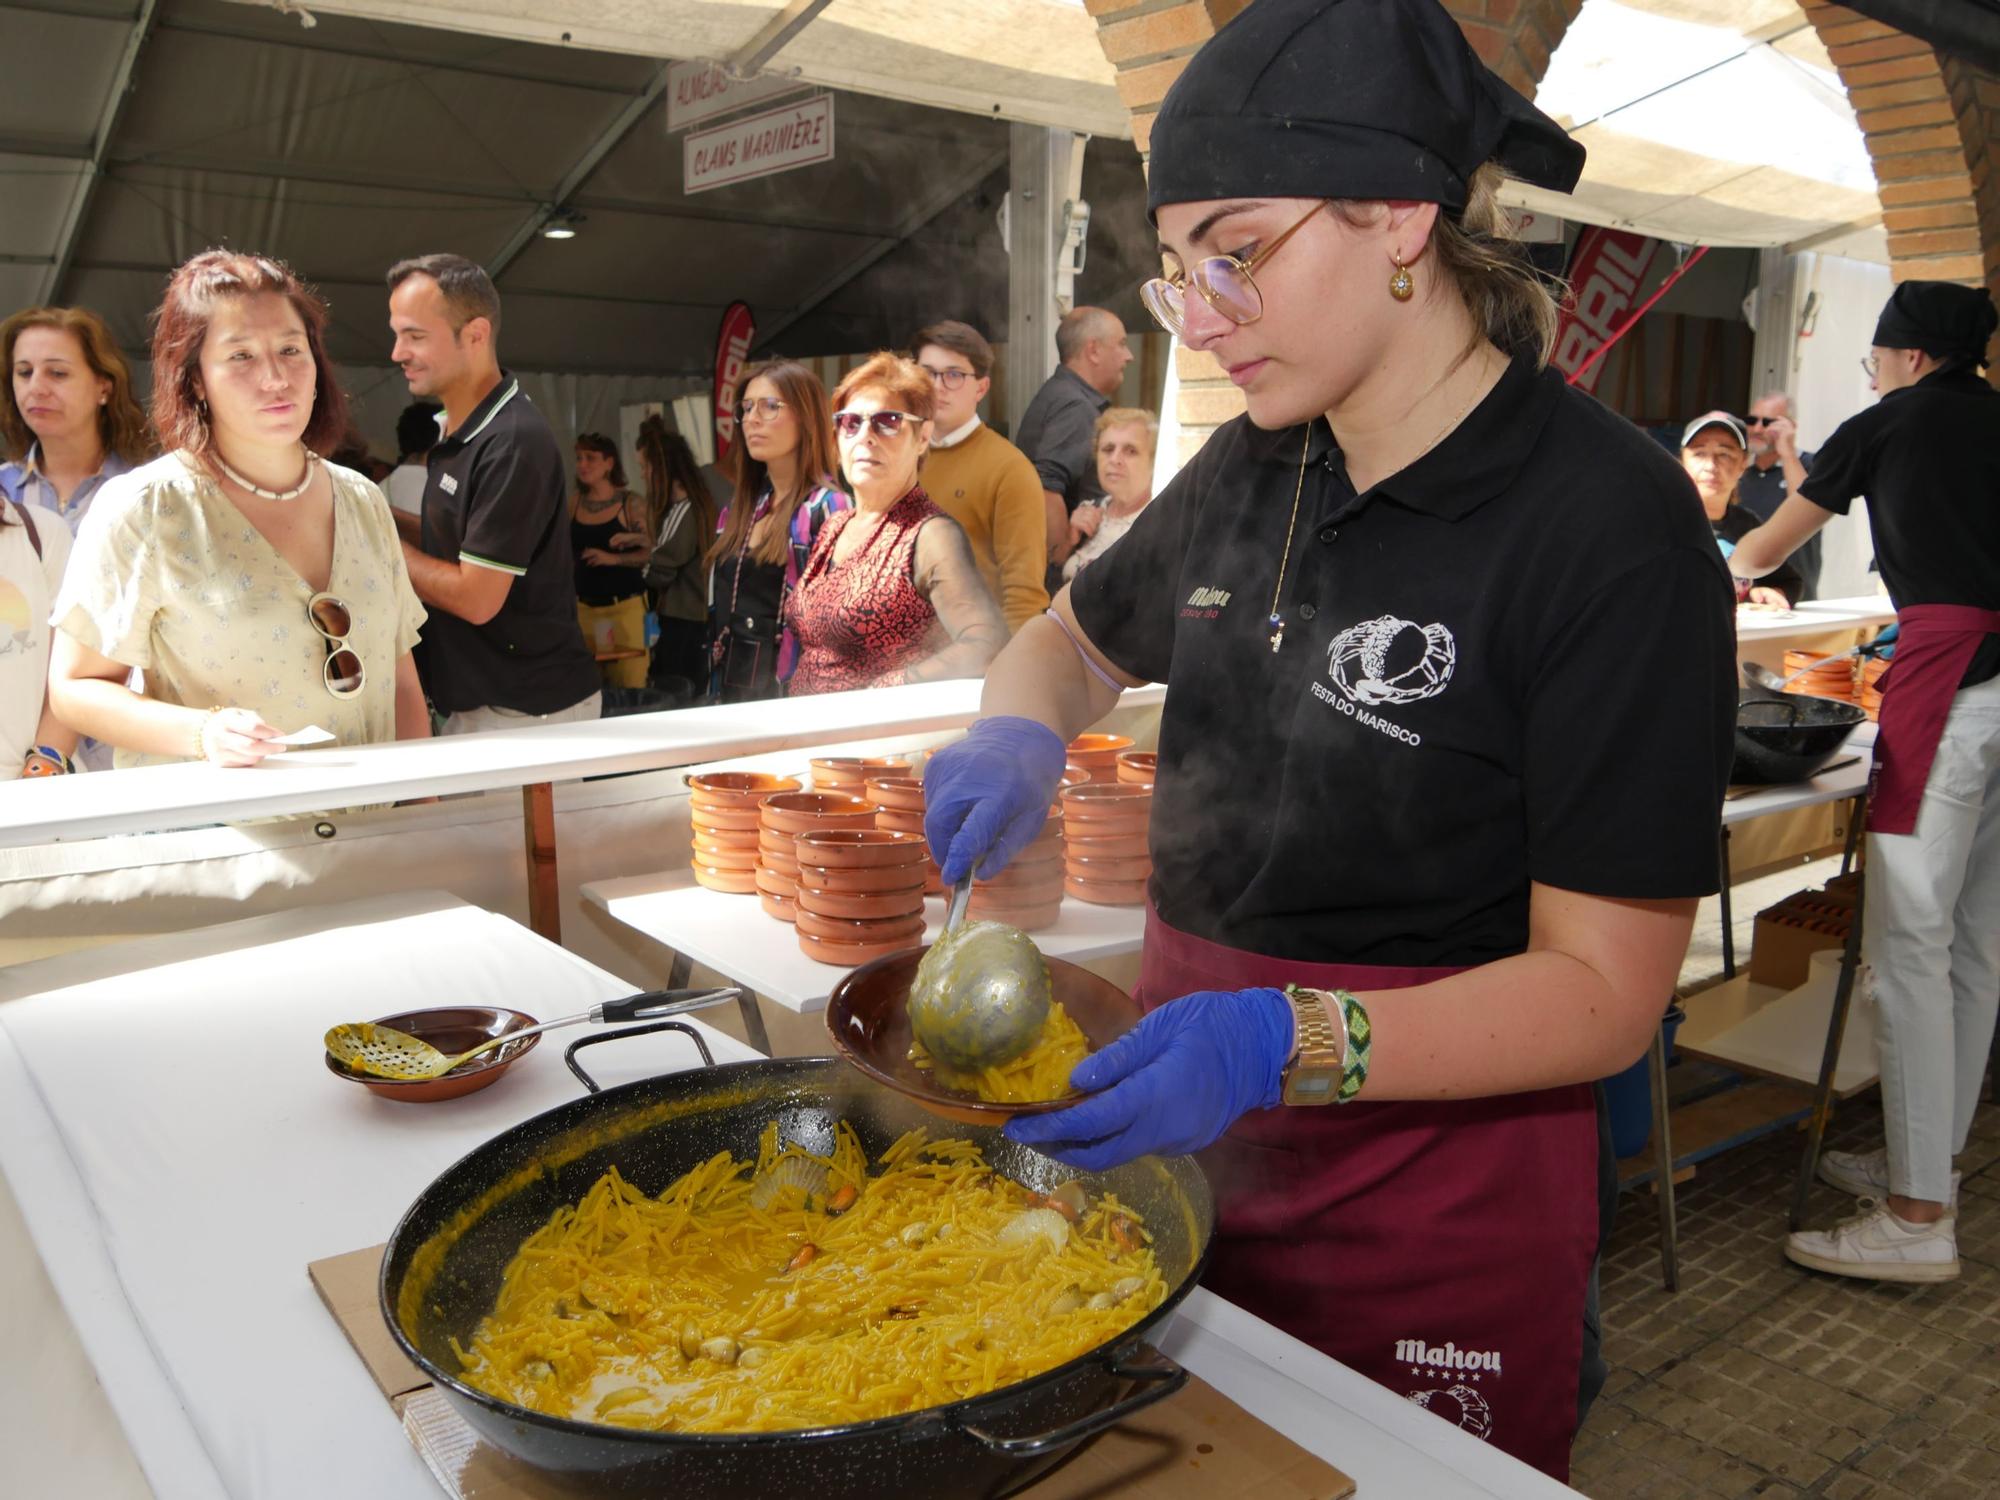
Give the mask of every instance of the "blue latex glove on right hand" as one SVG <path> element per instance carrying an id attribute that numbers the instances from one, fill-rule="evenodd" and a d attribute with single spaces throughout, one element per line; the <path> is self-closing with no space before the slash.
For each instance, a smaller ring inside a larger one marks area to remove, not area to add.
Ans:
<path id="1" fill-rule="evenodd" d="M 1075 1066 L 1070 1083 L 1093 1095 L 1068 1109 L 1014 1118 L 1003 1130 L 1007 1137 L 1086 1171 L 1103 1171 L 1150 1153 L 1179 1154 L 1205 1149 L 1246 1111 L 1276 1106 L 1282 1097 L 1282 1074 L 1294 1043 L 1293 1010 L 1280 990 L 1263 987 L 1234 992 L 1204 991 L 1178 998 L 1148 1013 L 1135 1028 Z"/>
<path id="2" fill-rule="evenodd" d="M 1057 733 L 1036 720 L 1002 715 L 975 721 L 966 738 L 935 753 L 924 768 L 925 834 L 948 888 L 975 870 L 983 877 L 995 875 L 1042 830 L 1058 791 L 1067 758 L 1067 745 Z"/>

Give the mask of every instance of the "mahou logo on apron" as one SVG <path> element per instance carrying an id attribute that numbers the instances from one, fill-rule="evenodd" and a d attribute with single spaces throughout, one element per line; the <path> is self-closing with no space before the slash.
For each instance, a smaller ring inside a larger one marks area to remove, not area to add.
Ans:
<path id="1" fill-rule="evenodd" d="M 1469 1382 L 1479 1382 L 1489 1374 L 1497 1378 L 1501 1373 L 1501 1354 L 1497 1351 L 1461 1349 L 1448 1340 L 1443 1346 L 1430 1346 L 1420 1339 L 1401 1339 L 1396 1344 L 1396 1360 L 1407 1365 L 1410 1375 L 1450 1381 L 1445 1385 L 1406 1392 L 1409 1400 L 1483 1439 L 1490 1437 L 1493 1423 L 1491 1404 Z"/>
<path id="2" fill-rule="evenodd" d="M 1313 697 L 1390 738 L 1415 748 L 1423 743 L 1421 734 L 1372 712 L 1375 706 L 1390 707 L 1412 704 L 1444 692 L 1457 665 L 1457 646 L 1451 631 L 1441 623 L 1419 624 L 1387 613 L 1341 631 L 1329 646 L 1327 672 L 1333 688 L 1317 682 L 1310 685 Z"/>

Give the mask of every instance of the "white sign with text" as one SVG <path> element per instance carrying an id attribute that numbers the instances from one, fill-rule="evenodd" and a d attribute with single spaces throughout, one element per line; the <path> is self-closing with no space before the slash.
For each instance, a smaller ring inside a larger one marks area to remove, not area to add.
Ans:
<path id="1" fill-rule="evenodd" d="M 670 66 L 667 96 L 667 129 L 671 132 L 756 104 L 804 91 L 809 85 L 797 79 L 778 76 L 762 76 L 746 80 L 732 79 L 718 63 L 686 62 Z"/>
<path id="2" fill-rule="evenodd" d="M 684 192 L 692 194 L 833 159 L 834 153 L 834 102 L 831 94 L 821 94 L 791 105 L 738 119 L 684 137 Z"/>

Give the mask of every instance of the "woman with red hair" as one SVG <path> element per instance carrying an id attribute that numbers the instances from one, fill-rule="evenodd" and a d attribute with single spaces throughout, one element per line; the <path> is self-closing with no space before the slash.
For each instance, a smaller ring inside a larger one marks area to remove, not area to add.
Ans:
<path id="1" fill-rule="evenodd" d="M 833 426 L 843 471 L 857 506 L 830 519 L 813 549 L 785 615 L 801 644 L 801 658 L 788 690 L 793 696 L 980 675 L 1008 638 L 1004 618 L 981 577 L 963 530 L 920 489 L 917 476 L 930 440 L 934 390 L 930 377 L 912 361 L 881 352 L 850 373 L 835 390 Z"/>
<path id="2" fill-rule="evenodd" d="M 325 307 L 286 267 L 266 257 L 210 249 L 176 270 L 154 319 L 152 415 L 166 455 L 105 485 L 87 516 L 53 613 L 58 634 L 51 667 L 50 700 L 64 723 L 116 746 L 117 766 L 185 758 L 242 767 L 283 749 L 280 737 L 316 724 L 347 744 L 428 736 L 428 716 L 410 652 L 425 614 L 409 584 L 388 503 L 372 481 L 322 459 L 346 431 L 347 410 L 324 344 Z M 127 686 L 133 667 L 144 671 L 144 693 Z"/>

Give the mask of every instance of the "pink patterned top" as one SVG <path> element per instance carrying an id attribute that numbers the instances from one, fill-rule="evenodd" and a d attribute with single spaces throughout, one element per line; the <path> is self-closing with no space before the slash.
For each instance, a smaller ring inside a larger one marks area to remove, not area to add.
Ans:
<path id="1" fill-rule="evenodd" d="M 918 486 L 892 506 L 856 554 L 840 565 L 833 562 L 837 539 L 862 511 L 852 510 L 828 517 L 787 606 L 786 619 L 801 644 L 801 658 L 787 690 L 793 696 L 900 684 L 903 670 L 935 649 L 936 612 L 915 586 L 915 549 L 923 523 L 944 514 Z"/>

